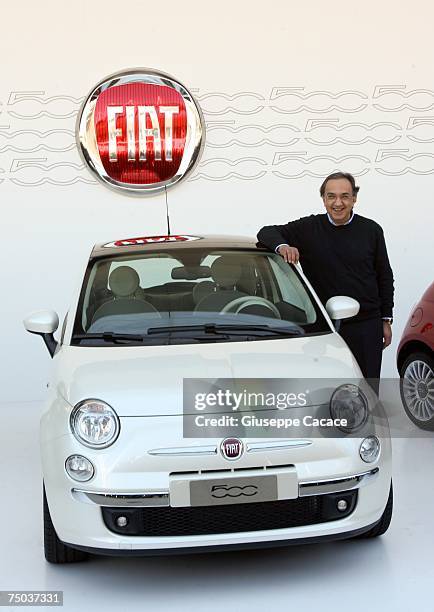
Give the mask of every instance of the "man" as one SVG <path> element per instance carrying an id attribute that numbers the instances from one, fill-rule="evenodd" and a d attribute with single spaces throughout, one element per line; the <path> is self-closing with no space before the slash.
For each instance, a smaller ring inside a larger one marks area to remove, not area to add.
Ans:
<path id="1" fill-rule="evenodd" d="M 290 222 L 285 225 L 264 226 L 257 235 L 259 242 L 282 256 L 287 263 L 295 263 L 299 261 L 323 304 L 333 295 L 347 295 L 357 300 L 360 304 L 359 314 L 342 322 L 340 332 L 355 356 L 365 377 L 377 380 L 374 385 L 378 391 L 383 349 L 390 345 L 392 337 L 393 308 L 394 280 L 388 257 L 382 228 L 375 221 L 354 213 L 354 207 L 359 189 L 350 173 L 338 172 L 328 176 L 321 185 L 320 193 L 326 210 L 325 214 L 310 215 Z"/>

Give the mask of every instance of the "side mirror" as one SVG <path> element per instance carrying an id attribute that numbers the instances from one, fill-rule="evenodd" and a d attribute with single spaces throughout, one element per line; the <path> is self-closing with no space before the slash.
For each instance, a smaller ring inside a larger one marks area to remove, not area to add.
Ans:
<path id="1" fill-rule="evenodd" d="M 341 320 L 355 316 L 359 312 L 360 308 L 359 302 L 352 298 L 347 296 L 333 296 L 327 300 L 326 306 L 326 310 L 335 325 L 336 331 L 339 331 Z"/>
<path id="2" fill-rule="evenodd" d="M 57 314 L 55 311 L 47 310 L 30 313 L 23 321 L 24 327 L 28 332 L 42 336 L 44 341 L 51 356 L 53 356 L 58 344 L 53 335 L 57 329 L 59 324 L 59 319 Z"/>

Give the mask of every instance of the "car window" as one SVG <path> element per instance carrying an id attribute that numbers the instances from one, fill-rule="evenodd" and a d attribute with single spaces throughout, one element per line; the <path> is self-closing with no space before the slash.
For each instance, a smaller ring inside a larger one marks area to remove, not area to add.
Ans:
<path id="1" fill-rule="evenodd" d="M 132 334 L 149 340 L 152 334 L 154 344 L 161 328 L 161 344 L 165 344 L 169 333 L 171 343 L 188 340 L 188 332 L 194 341 L 206 341 L 206 334 L 210 334 L 210 325 L 231 325 L 231 335 L 213 332 L 214 338 L 208 341 L 231 341 L 238 329 L 249 331 L 249 336 L 276 337 L 276 329 L 297 335 L 331 331 L 314 298 L 294 267 L 285 263 L 280 256 L 260 249 L 212 249 L 183 247 L 166 251 L 144 251 L 134 255 L 119 255 L 90 262 L 80 297 L 73 334 L 80 343 L 90 337 L 105 334 L 104 344 L 109 343 L 107 334 Z M 257 330 L 246 330 L 246 326 L 257 326 Z"/>
<path id="2" fill-rule="evenodd" d="M 284 302 L 299 308 L 305 312 L 307 322 L 314 323 L 316 315 L 312 302 L 309 297 L 300 280 L 290 267 L 284 261 L 280 256 L 277 260 L 271 258 L 269 262 L 273 271 L 273 275 Z M 292 276 L 288 283 L 288 275 Z"/>

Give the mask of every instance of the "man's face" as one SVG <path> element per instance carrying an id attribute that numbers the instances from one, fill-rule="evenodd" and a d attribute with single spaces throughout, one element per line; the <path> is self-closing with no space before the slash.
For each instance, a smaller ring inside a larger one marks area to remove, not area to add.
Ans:
<path id="1" fill-rule="evenodd" d="M 352 209 L 356 201 L 356 197 L 352 192 L 352 187 L 349 180 L 340 178 L 342 179 L 331 179 L 327 181 L 323 198 L 323 201 L 326 209 L 333 221 L 338 225 L 346 223 L 350 218 Z"/>

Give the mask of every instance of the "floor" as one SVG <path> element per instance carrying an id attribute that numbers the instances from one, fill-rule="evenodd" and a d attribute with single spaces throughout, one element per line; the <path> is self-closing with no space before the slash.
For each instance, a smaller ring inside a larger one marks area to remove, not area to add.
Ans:
<path id="1" fill-rule="evenodd" d="M 433 468 L 434 464 L 434 437 L 393 440 L 395 508 L 392 524 L 386 535 L 373 541 L 354 541 L 243 552 L 145 558 L 122 558 L 96 557 L 84 564 L 57 566 L 48 565 L 43 558 L 40 495 L 41 482 L 38 443 L 38 424 L 41 405 L 36 402 L 0 404 L 0 439 L 2 454 L 0 477 L 2 496 L 0 515 L 1 552 L 0 557 L 0 590 L 63 590 L 65 610 L 117 610 L 136 605 L 143 609 L 176 610 L 256 611 L 269 607 L 291 609 L 307 607 L 311 610 L 380 610 L 407 611 L 414 608 L 421 612 L 432 610 L 434 522 L 432 518 L 434 506 Z"/>

